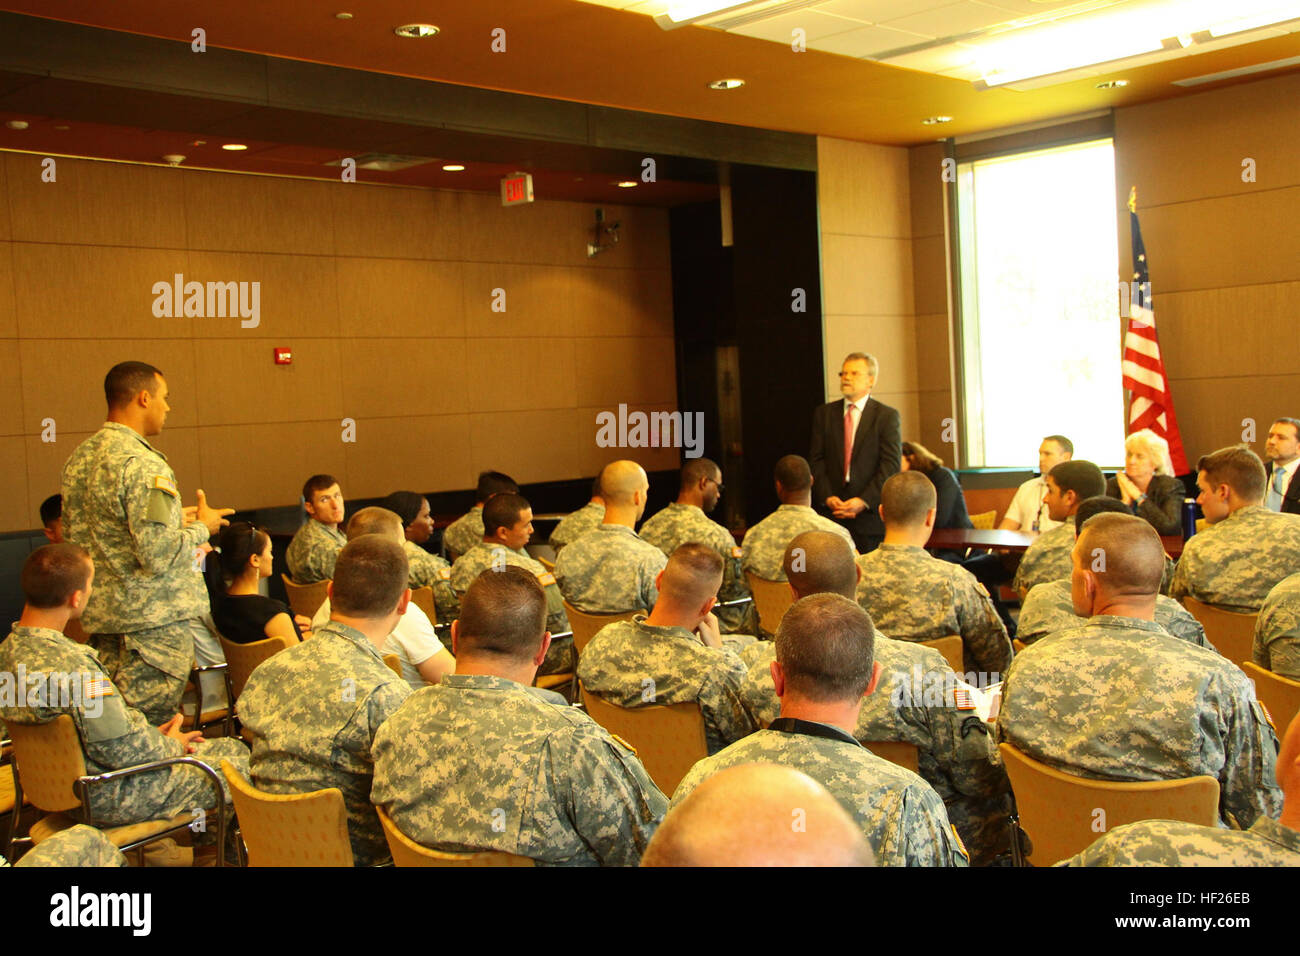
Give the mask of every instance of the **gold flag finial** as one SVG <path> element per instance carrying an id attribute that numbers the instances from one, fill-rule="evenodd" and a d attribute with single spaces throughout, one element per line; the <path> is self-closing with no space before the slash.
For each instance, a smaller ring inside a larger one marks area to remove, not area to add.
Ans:
<path id="1" fill-rule="evenodd" d="M 1130 191 L 1130 195 L 1128 199 L 1128 208 L 1131 213 L 1136 213 L 1136 186 L 1132 186 Z"/>

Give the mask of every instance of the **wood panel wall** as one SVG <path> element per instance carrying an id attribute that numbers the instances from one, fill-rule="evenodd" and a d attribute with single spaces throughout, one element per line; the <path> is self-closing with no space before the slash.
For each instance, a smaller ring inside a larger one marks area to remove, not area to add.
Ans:
<path id="1" fill-rule="evenodd" d="M 62 465 L 75 446 L 104 420 L 103 375 L 115 362 L 134 358 L 160 366 L 168 377 L 173 411 L 157 444 L 173 462 L 187 503 L 200 486 L 217 505 L 247 508 L 292 504 L 308 474 L 335 473 L 349 498 L 380 496 L 400 487 L 431 491 L 469 488 L 482 468 L 500 468 L 525 483 L 593 475 L 611 457 L 635 457 L 651 470 L 678 466 L 677 449 L 606 450 L 595 445 L 595 413 L 626 403 L 631 409 L 673 410 L 676 398 L 667 212 L 643 207 L 605 207 L 607 221 L 621 221 L 622 242 L 592 260 L 585 256 L 594 205 L 545 201 L 503 210 L 496 196 L 58 159 L 56 182 L 41 182 L 41 156 L 0 153 L 0 377 L 0 532 L 36 527 L 38 502 L 58 489 Z M 245 329 L 238 318 L 154 318 L 151 287 L 179 273 L 196 281 L 260 281 L 260 326 Z M 293 366 L 274 366 L 273 346 L 293 348 Z M 344 418 L 356 420 L 355 444 L 342 441 Z M 56 442 L 42 442 L 42 420 L 55 420 Z M 497 287 L 506 290 L 506 312 L 490 309 Z"/>

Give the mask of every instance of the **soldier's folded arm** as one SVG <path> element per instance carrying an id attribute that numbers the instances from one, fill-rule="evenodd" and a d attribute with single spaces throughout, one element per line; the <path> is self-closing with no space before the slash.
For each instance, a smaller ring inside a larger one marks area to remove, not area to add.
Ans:
<path id="1" fill-rule="evenodd" d="M 179 499 L 173 500 L 172 490 L 161 488 L 148 463 L 134 458 L 127 466 L 124 473 L 124 503 L 135 556 L 140 567 L 151 573 L 158 574 L 175 568 L 195 565 L 196 550 L 210 538 L 207 527 L 200 522 L 179 528 L 174 523 L 173 511 L 180 511 Z"/>

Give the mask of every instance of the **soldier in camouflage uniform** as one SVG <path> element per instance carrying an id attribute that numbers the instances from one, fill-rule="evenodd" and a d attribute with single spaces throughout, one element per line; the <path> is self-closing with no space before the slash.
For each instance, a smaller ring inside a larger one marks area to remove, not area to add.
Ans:
<path id="1" fill-rule="evenodd" d="M 633 529 L 645 510 L 648 480 L 642 467 L 633 461 L 615 461 L 603 470 L 600 478 L 606 505 L 605 520 L 600 526 L 567 546 L 557 559 L 555 573 L 561 592 L 572 606 L 589 613 L 615 613 L 637 610 L 650 611 L 658 597 L 655 579 L 666 563 L 665 555 L 655 546 L 641 539 Z"/>
<path id="2" fill-rule="evenodd" d="M 298 529 L 286 551 L 285 559 L 295 583 L 305 585 L 331 579 L 339 551 L 346 543 L 346 536 L 340 528 L 345 512 L 343 495 L 334 476 L 321 474 L 310 477 L 303 487 L 302 498 L 309 520 Z"/>
<path id="3" fill-rule="evenodd" d="M 493 496 L 484 507 L 482 514 L 485 525 L 493 529 L 474 546 L 462 554 L 451 568 L 451 583 L 458 596 L 463 595 L 483 572 L 489 569 L 498 570 L 508 566 L 520 567 L 533 574 L 544 589 L 548 607 L 547 630 L 554 634 L 571 631 L 556 577 L 523 549 L 533 532 L 532 511 L 527 500 L 518 494 L 503 492 Z M 553 640 L 541 671 L 543 675 L 572 672 L 576 660 L 571 636 Z"/>
<path id="4" fill-rule="evenodd" d="M 1274 784 L 1277 737 L 1246 676 L 1220 655 L 1171 637 L 1153 618 L 1163 552 L 1159 537 L 1145 520 L 1129 515 L 1099 514 L 1084 525 L 1074 550 L 1073 580 L 1076 611 L 1089 618 L 1085 624 L 1050 635 L 1018 655 L 1004 684 L 998 727 L 999 736 L 1033 758 L 1070 773 L 1098 779 L 1139 780 L 1179 779 L 1204 773 L 1220 782 L 1220 817 L 1227 826 L 1248 827 L 1261 816 L 1277 817 L 1281 794 Z M 1097 549 L 1105 556 L 1105 570 L 1092 571 Z"/>
<path id="5" fill-rule="evenodd" d="M 59 868 L 80 867 L 126 867 L 129 863 L 120 850 L 98 829 L 82 824 L 78 824 L 45 839 L 25 854 L 15 867 L 55 867 Z"/>
<path id="6" fill-rule="evenodd" d="M 663 591 L 649 616 L 639 614 L 631 620 L 608 624 L 592 638 L 579 659 L 578 674 L 585 690 L 621 707 L 630 708 L 695 701 L 701 709 L 710 754 L 758 729 L 757 723 L 740 695 L 746 666 L 733 650 L 723 647 L 716 621 L 710 613 L 722 575 L 721 557 L 708 545 L 691 543 L 677 548 L 658 579 Z"/>
<path id="7" fill-rule="evenodd" d="M 1300 515 L 1272 512 L 1262 506 L 1266 482 L 1262 461 L 1250 449 L 1230 447 L 1201 458 L 1198 465 L 1199 502 L 1208 525 L 1187 542 L 1177 564 L 1169 596 L 1179 600 L 1187 596 L 1223 609 L 1245 613 L 1258 613 L 1271 588 L 1300 567 Z"/>
<path id="8" fill-rule="evenodd" d="M 483 511 L 484 504 L 494 495 L 504 493 L 519 494 L 519 487 L 512 478 L 500 472 L 484 471 L 479 474 L 476 489 L 475 503 L 471 510 L 444 529 L 442 540 L 444 551 L 450 557 L 459 557 L 473 548 L 485 537 L 485 526 Z"/>
<path id="9" fill-rule="evenodd" d="M 374 804 L 385 808 L 400 831 L 420 844 L 451 851 L 494 850 L 525 856 L 546 865 L 635 865 L 663 815 L 667 800 L 651 781 L 632 750 L 577 709 L 543 703 L 528 687 L 547 651 L 544 635 L 545 598 L 533 575 L 510 566 L 500 572 L 480 575 L 462 598 L 462 615 L 452 627 L 459 672 L 413 695 L 381 729 L 375 740 Z"/>
<path id="10" fill-rule="evenodd" d="M 240 741 L 225 738 L 206 741 L 197 733 L 181 733 L 179 713 L 159 728 L 126 701 L 89 646 L 76 643 L 61 632 L 69 620 L 78 617 L 94 590 L 94 567 L 83 548 L 67 543 L 41 547 L 25 561 L 21 579 L 26 601 L 21 619 L 0 647 L 0 668 L 22 691 L 12 704 L 0 705 L 0 715 L 11 724 L 43 724 L 67 713 L 74 720 L 88 774 L 93 775 L 154 761 L 191 754 L 220 773 L 220 761 L 225 758 L 247 772 L 249 751 Z M 165 818 L 197 809 L 213 809 L 215 800 L 210 777 L 192 766 L 174 765 L 97 784 L 90 790 L 93 822 L 103 826 L 120 826 Z"/>
<path id="11" fill-rule="evenodd" d="M 1269 592 L 1260 611 L 1255 632 L 1252 658 L 1255 663 L 1281 676 L 1300 681 L 1300 572 L 1286 577 Z"/>
<path id="12" fill-rule="evenodd" d="M 853 735 L 863 696 L 875 690 L 880 670 L 873 657 L 874 632 L 869 616 L 846 597 L 820 593 L 796 602 L 784 617 L 776 638 L 776 660 L 771 668 L 781 704 L 781 716 L 766 728 L 697 763 L 679 784 L 669 808 L 681 803 L 701 782 L 718 771 L 748 763 L 775 763 L 802 771 L 824 786 L 859 823 L 881 866 L 966 866 L 969 860 L 937 793 L 916 774 L 871 754 Z"/>
<path id="13" fill-rule="evenodd" d="M 769 581 L 786 581 L 783 563 L 786 549 L 792 539 L 805 531 L 821 530 L 839 534 L 853 547 L 853 538 L 845 527 L 819 514 L 811 508 L 812 475 L 806 460 L 796 455 L 788 455 L 778 461 L 775 474 L 776 494 L 781 503 L 777 510 L 748 529 L 742 542 L 741 566 L 743 571 Z"/>
<path id="14" fill-rule="evenodd" d="M 161 433 L 168 409 L 168 385 L 157 368 L 129 361 L 115 366 L 104 379 L 109 418 L 100 430 L 77 446 L 64 467 L 62 481 L 64 538 L 88 550 L 100 574 L 100 586 L 81 620 L 103 667 L 130 705 L 139 708 L 156 725 L 176 714 L 195 658 L 194 640 L 208 635 L 203 619 L 210 612 L 209 602 L 201 571 L 210 536 L 217 532 L 233 509 L 211 509 L 200 489 L 197 508 L 184 508 L 173 470 L 146 438 Z"/>
<path id="15" fill-rule="evenodd" d="M 459 609 L 458 597 L 450 582 L 450 565 L 444 558 L 430 553 L 421 546 L 432 536 L 434 525 L 427 499 L 413 492 L 400 491 L 389 494 L 382 506 L 398 515 L 403 524 L 404 534 L 403 545 L 410 569 L 409 585 L 413 590 L 428 586 L 432 589 L 438 621 L 449 624 L 457 616 Z"/>
<path id="16" fill-rule="evenodd" d="M 552 530 L 548 543 L 557 556 L 566 545 L 599 526 L 603 521 L 605 513 L 605 505 L 600 493 L 599 476 L 593 482 L 591 499 L 583 507 L 561 519 Z"/>
<path id="17" fill-rule="evenodd" d="M 1105 496 L 1105 480 L 1099 468 L 1092 461 L 1072 460 L 1057 464 L 1046 477 L 1047 492 L 1044 502 L 1052 519 L 1064 523 L 1041 535 L 1029 546 L 1022 557 L 1013 582 L 1022 599 L 1034 585 L 1069 577 L 1071 570 L 1071 554 L 1075 538 L 1074 522 L 1068 520 L 1086 499 Z"/>
<path id="18" fill-rule="evenodd" d="M 707 517 L 717 505 L 722 490 L 722 474 L 717 465 L 707 458 L 692 459 L 681 469 L 681 486 L 678 499 L 643 524 L 638 536 L 669 555 L 681 544 L 692 542 L 703 543 L 715 548 L 723 558 L 723 582 L 718 596 L 720 603 L 750 599 L 746 604 L 716 608 L 715 612 L 724 633 L 758 634 L 757 612 L 740 566 L 741 551 L 729 530 Z"/>
<path id="19" fill-rule="evenodd" d="M 904 471 L 888 478 L 881 491 L 881 509 L 886 531 L 881 547 L 856 559 L 860 574 L 856 592 L 858 603 L 870 613 L 876 626 L 897 639 L 920 642 L 958 634 L 964 645 L 964 669 L 988 674 L 983 683 L 995 683 L 1010 664 L 1012 649 L 1010 639 L 985 587 L 964 567 L 930 556 L 923 548 L 934 526 L 937 498 L 934 486 L 922 471 Z"/>
<path id="20" fill-rule="evenodd" d="M 892 640 L 877 630 L 873 654 L 883 669 L 876 691 L 864 698 L 853 735 L 870 750 L 873 741 L 907 743 L 917 747 L 919 774 L 937 790 L 975 865 L 985 865 L 1008 850 L 1009 783 L 987 726 L 980 719 L 966 695 L 959 701 L 956 693 L 964 685 L 937 650 L 916 643 Z M 852 549 L 839 537 L 827 532 L 805 532 L 794 539 L 787 550 L 785 569 L 796 600 L 818 593 L 837 593 L 852 599 L 860 572 L 854 562 Z M 748 667 L 741 696 L 762 727 L 779 716 L 779 704 L 769 666 L 776 656 L 774 643 L 764 641 L 740 652 Z"/>
<path id="21" fill-rule="evenodd" d="M 339 555 L 332 586 L 331 621 L 315 631 L 312 639 L 278 653 L 254 669 L 237 703 L 241 723 L 253 737 L 251 765 L 253 785 L 272 793 L 303 793 L 336 786 L 341 790 L 348 817 L 348 829 L 355 865 L 368 866 L 384 860 L 390 854 L 370 799 L 373 771 L 373 743 L 377 730 L 412 692 L 410 684 L 388 668 L 378 653 L 408 603 L 407 564 L 400 544 L 376 533 L 350 540 Z"/>

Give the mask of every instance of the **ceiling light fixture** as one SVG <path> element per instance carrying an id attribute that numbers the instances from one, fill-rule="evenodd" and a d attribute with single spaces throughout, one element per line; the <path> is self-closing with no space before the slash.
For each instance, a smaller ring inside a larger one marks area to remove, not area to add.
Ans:
<path id="1" fill-rule="evenodd" d="M 340 12 L 335 14 L 335 18 L 341 20 L 349 20 L 353 18 L 353 14 L 349 12 Z"/>
<path id="2" fill-rule="evenodd" d="M 730 90 L 737 89 L 745 85 L 745 80 L 736 78 L 725 78 L 710 82 L 708 85 L 710 89 L 717 90 Z"/>
<path id="3" fill-rule="evenodd" d="M 466 167 L 460 164 L 446 164 L 441 167 L 443 171 L 454 172 L 464 171 Z"/>
<path id="4" fill-rule="evenodd" d="M 632 188 L 638 185 L 637 181 L 627 180 L 615 182 L 615 185 L 620 188 Z"/>
<path id="5" fill-rule="evenodd" d="M 926 117 L 921 121 L 923 125 L 935 125 L 947 123 L 952 121 L 954 117 L 942 115 Z"/>
<path id="6" fill-rule="evenodd" d="M 671 30 L 693 24 L 709 25 L 725 29 L 743 23 L 753 23 L 819 3 L 825 0 L 739 0 L 672 0 L 666 12 L 658 14 L 654 17 L 656 23 L 664 30 Z"/>
<path id="7" fill-rule="evenodd" d="M 18 120 L 6 121 L 5 126 L 10 129 L 19 131 L 28 129 L 30 124 L 26 121 Z"/>
<path id="8" fill-rule="evenodd" d="M 397 36 L 405 38 L 427 38 L 435 36 L 440 32 L 439 28 L 435 25 L 423 23 L 415 23 L 400 26 L 395 28 L 394 32 Z"/>
<path id="9" fill-rule="evenodd" d="M 234 152 L 247 150 L 248 148 L 246 144 L 230 143 L 228 144 L 223 144 L 221 148 L 224 150 Z"/>
<path id="10" fill-rule="evenodd" d="M 1096 88 L 1100 90 L 1116 89 L 1125 87 L 1129 84 L 1129 80 L 1119 79 L 1100 82 L 1096 84 Z"/>

